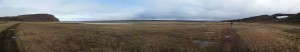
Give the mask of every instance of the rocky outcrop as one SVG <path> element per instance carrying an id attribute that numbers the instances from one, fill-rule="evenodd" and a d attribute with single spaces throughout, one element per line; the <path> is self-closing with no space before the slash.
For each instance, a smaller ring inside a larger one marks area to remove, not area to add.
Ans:
<path id="1" fill-rule="evenodd" d="M 59 19 L 54 16 L 55 15 L 47 14 L 30 14 L 26 15 L 22 15 L 16 16 L 4 17 L 0 17 L 0 20 L 3 21 L 19 21 L 34 22 L 59 22 Z"/>

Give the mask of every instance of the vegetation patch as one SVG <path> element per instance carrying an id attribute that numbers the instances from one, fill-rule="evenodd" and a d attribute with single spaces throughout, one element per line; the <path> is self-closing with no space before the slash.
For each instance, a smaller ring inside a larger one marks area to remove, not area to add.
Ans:
<path id="1" fill-rule="evenodd" d="M 300 36 L 300 29 L 288 29 L 283 31 L 287 32 L 297 34 Z"/>

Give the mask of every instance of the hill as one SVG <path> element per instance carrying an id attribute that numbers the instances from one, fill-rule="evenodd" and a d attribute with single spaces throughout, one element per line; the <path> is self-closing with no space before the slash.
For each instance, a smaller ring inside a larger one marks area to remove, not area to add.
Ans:
<path id="1" fill-rule="evenodd" d="M 256 16 L 247 18 L 232 20 L 226 20 L 225 22 L 231 21 L 236 22 L 264 22 L 279 23 L 300 23 L 300 13 L 296 14 L 285 14 L 277 13 L 279 14 L 268 15 L 264 15 Z M 288 16 L 285 18 L 278 18 L 281 16 Z"/>
<path id="2" fill-rule="evenodd" d="M 49 14 L 29 14 L 25 15 L 14 16 L 0 17 L 0 21 L 19 21 L 34 22 L 59 22 L 59 19 L 54 16 L 55 15 Z"/>

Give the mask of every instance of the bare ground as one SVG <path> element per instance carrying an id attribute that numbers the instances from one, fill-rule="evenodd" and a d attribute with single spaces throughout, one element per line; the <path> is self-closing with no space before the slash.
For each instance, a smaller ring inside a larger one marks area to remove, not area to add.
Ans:
<path id="1" fill-rule="evenodd" d="M 231 27 L 226 26 L 226 28 L 222 31 L 221 35 L 222 33 L 222 38 L 220 39 L 222 39 L 220 48 L 221 48 L 220 52 L 239 52 L 240 50 L 239 46 L 240 48 L 240 38 L 238 34 L 237 35 L 236 30 Z"/>

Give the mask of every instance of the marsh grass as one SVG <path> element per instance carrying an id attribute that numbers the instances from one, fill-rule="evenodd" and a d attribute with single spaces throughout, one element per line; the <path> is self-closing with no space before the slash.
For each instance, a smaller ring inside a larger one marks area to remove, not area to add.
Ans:
<path id="1" fill-rule="evenodd" d="M 1 22 L 0 20 L 0 32 L 15 24 L 19 23 L 17 22 Z"/>
<path id="2" fill-rule="evenodd" d="M 291 30 L 289 29 L 295 29 L 300 27 L 298 26 L 283 24 L 276 24 L 258 23 L 240 23 L 234 28 L 239 30 L 237 30 L 237 31 L 240 36 L 241 36 L 242 40 L 242 46 L 244 50 L 244 52 L 297 52 L 298 49 L 299 51 L 299 40 L 295 40 L 296 37 L 297 39 L 297 35 L 294 34 L 286 31 L 288 29 L 291 31 L 298 32 L 300 31 Z"/>
<path id="3" fill-rule="evenodd" d="M 283 31 L 287 32 L 297 34 L 300 36 L 300 29 L 286 29 Z"/>
<path id="4" fill-rule="evenodd" d="M 67 23 L 49 23 L 29 22 L 20 24 L 17 28 L 17 37 L 16 41 L 21 50 L 19 51 L 30 52 L 222 52 L 220 46 L 222 32 L 225 28 L 225 26 L 230 26 L 230 23 L 226 22 L 141 22 L 128 25 L 115 25 L 97 25 L 89 24 Z M 298 34 L 299 32 L 299 26 L 282 24 L 272 24 L 250 23 L 234 23 L 234 25 L 232 28 L 236 29 L 237 33 L 240 38 L 241 50 L 245 52 L 291 52 L 299 50 L 299 44 L 300 40 L 294 40 L 290 37 L 297 37 L 297 35 L 292 35 L 293 33 Z M 215 43 L 206 47 L 202 47 L 192 42 L 199 41 L 215 42 Z"/>
<path id="5" fill-rule="evenodd" d="M 21 48 L 21 51 L 32 52 L 89 52 L 214 52 L 219 51 L 213 48 L 219 48 L 218 44 L 220 31 L 223 27 L 220 27 L 224 24 L 220 23 L 197 23 L 175 22 L 164 22 L 160 23 L 148 22 L 146 23 L 139 23 L 131 25 L 102 25 L 80 24 L 71 24 L 49 23 L 23 23 L 17 27 L 17 35 L 18 39 L 16 40 L 18 44 Z M 203 40 L 207 41 L 218 42 L 216 44 L 210 45 L 204 48 L 199 47 L 199 45 L 193 43 L 193 40 Z M 215 35 L 206 35 L 205 32 L 216 32 Z M 209 26 L 200 25 L 205 24 Z"/>

